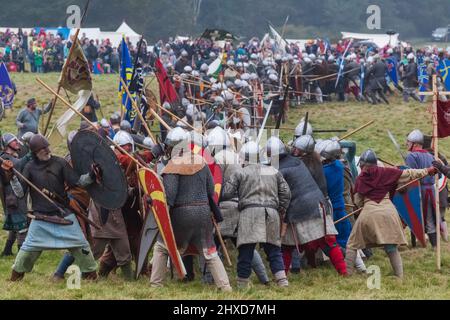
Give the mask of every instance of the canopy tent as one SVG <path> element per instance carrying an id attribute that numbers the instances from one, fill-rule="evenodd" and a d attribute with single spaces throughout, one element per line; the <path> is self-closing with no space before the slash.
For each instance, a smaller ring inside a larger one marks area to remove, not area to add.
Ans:
<path id="1" fill-rule="evenodd" d="M 140 35 L 133 30 L 124 20 L 121 25 L 115 32 L 125 36 L 127 38 L 129 38 L 130 42 L 134 45 L 135 45 L 140 41 L 141 37 L 141 35 Z"/>
<path id="2" fill-rule="evenodd" d="M 355 40 L 368 40 L 374 43 L 381 48 L 387 46 L 385 45 L 396 46 L 398 43 L 399 34 L 397 33 L 393 35 L 381 34 L 369 34 L 357 33 L 345 32 L 341 32 L 343 40 L 344 39 L 349 39 L 351 38 Z"/>

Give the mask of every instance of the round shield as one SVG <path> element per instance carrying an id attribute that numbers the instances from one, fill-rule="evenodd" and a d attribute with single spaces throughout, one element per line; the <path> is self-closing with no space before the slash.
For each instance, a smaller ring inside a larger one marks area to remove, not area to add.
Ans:
<path id="1" fill-rule="evenodd" d="M 127 184 L 125 175 L 114 152 L 110 147 L 107 142 L 96 133 L 88 131 L 80 131 L 75 136 L 70 146 L 70 153 L 74 169 L 80 175 L 85 174 L 91 171 L 92 164 L 96 164 L 100 166 L 102 173 L 101 183 L 95 182 L 86 188 L 87 191 L 95 203 L 104 208 L 112 210 L 121 208 L 124 205 L 127 198 Z"/>

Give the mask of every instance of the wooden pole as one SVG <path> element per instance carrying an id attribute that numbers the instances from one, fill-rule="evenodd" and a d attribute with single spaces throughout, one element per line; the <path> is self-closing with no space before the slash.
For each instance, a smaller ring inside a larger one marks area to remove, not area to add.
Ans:
<path id="1" fill-rule="evenodd" d="M 364 125 L 356 129 L 345 135 L 341 138 L 340 137 L 339 142 L 347 138 L 356 133 L 369 126 L 375 122 L 375 120 L 372 120 L 370 121 Z"/>
<path id="2" fill-rule="evenodd" d="M 438 122 L 437 107 L 439 95 L 437 84 L 437 76 L 433 75 L 432 79 L 433 89 L 433 114 L 432 118 L 433 130 L 433 135 L 434 141 L 433 145 L 435 160 L 439 162 L 439 155 L 438 132 Z M 435 177 L 435 201 L 436 223 L 436 258 L 437 270 L 441 270 L 441 265 L 440 232 L 440 225 L 441 219 L 440 214 L 439 191 L 439 177 L 437 174 Z"/>
<path id="3" fill-rule="evenodd" d="M 194 130 L 201 133 L 202 131 L 201 129 L 197 128 L 196 128 L 191 125 L 186 121 L 180 118 L 174 114 L 170 111 L 161 106 L 162 105 L 157 104 L 156 105 L 159 109 L 160 110 L 166 113 L 175 118 L 179 121 L 183 123 Z"/>
<path id="4" fill-rule="evenodd" d="M 55 97 L 59 98 L 64 104 L 77 114 L 90 125 L 94 128 L 97 129 L 97 127 L 88 119 L 80 112 L 69 103 L 61 96 L 39 78 L 36 78 L 37 82 L 39 83 L 50 92 L 55 95 Z M 107 137 L 110 142 L 120 151 L 129 156 L 131 160 L 135 162 L 138 166 L 143 166 L 142 164 L 129 153 L 122 148 L 110 138 L 108 137 Z"/>
<path id="5" fill-rule="evenodd" d="M 154 143 L 156 143 L 156 140 L 147 124 L 134 99 L 132 99 L 129 89 L 126 85 L 122 78 L 120 80 L 123 87 L 124 88 L 127 95 L 127 98 L 131 99 L 131 104 L 133 108 L 137 114 L 144 127 L 145 128 L 147 133 Z"/>
<path id="6" fill-rule="evenodd" d="M 61 89 L 61 83 L 65 75 L 66 71 L 68 67 L 68 62 L 69 62 L 72 55 L 75 47 L 78 40 L 78 36 L 81 28 L 77 28 L 77 29 L 74 36 L 74 40 L 70 49 L 69 54 L 65 63 L 62 71 L 61 76 L 56 93 L 59 94 L 59 93 Z M 56 95 L 52 101 L 52 103 L 49 115 L 45 126 L 43 131 L 43 135 L 45 136 L 47 132 L 54 110 L 57 99 Z"/>

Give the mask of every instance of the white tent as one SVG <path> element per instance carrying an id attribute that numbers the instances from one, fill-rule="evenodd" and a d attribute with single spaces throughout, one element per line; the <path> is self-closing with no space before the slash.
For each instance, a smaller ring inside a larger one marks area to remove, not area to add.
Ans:
<path id="1" fill-rule="evenodd" d="M 344 39 L 349 39 L 351 38 L 355 40 L 366 40 L 370 41 L 374 43 L 378 46 L 381 47 L 385 47 L 386 45 L 395 46 L 399 43 L 398 42 L 399 34 L 398 33 L 391 36 L 390 36 L 386 34 L 369 34 L 357 33 L 345 32 L 341 32 L 343 40 Z"/>
<path id="2" fill-rule="evenodd" d="M 135 45 L 140 41 L 141 35 L 140 35 L 133 30 L 124 20 L 120 27 L 116 30 L 116 32 L 129 38 L 130 42 L 134 45 Z"/>

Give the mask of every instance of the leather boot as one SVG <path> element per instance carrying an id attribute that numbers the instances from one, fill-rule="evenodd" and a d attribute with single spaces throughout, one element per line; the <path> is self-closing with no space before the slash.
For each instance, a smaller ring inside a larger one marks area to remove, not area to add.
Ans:
<path id="1" fill-rule="evenodd" d="M 392 267 L 394 272 L 394 275 L 399 278 L 403 278 L 403 267 L 402 260 L 400 254 L 398 250 L 395 250 L 395 251 L 387 253 Z"/>
<path id="2" fill-rule="evenodd" d="M 24 273 L 22 272 L 17 272 L 13 269 L 11 274 L 10 281 L 14 282 L 19 281 L 21 281 L 24 277 Z"/>
<path id="3" fill-rule="evenodd" d="M 12 256 L 13 254 L 12 249 L 14 242 L 13 240 L 7 240 L 5 244 L 5 246 L 3 251 L 1 255 L 2 256 Z"/>
<path id="4" fill-rule="evenodd" d="M 100 260 L 100 264 L 98 274 L 99 277 L 106 278 L 114 268 L 114 267 L 107 264 L 101 261 Z"/>
<path id="5" fill-rule="evenodd" d="M 355 263 L 357 255 L 357 251 L 352 249 L 347 248 L 346 250 L 345 261 L 347 269 L 347 275 L 351 275 L 354 273 Z"/>
<path id="6" fill-rule="evenodd" d="M 274 274 L 276 282 L 279 287 L 288 287 L 289 285 L 289 283 L 286 274 L 284 270 L 280 271 L 278 271 L 278 272 Z"/>
<path id="7" fill-rule="evenodd" d="M 431 244 L 433 248 L 435 248 L 437 243 L 437 234 L 435 233 L 429 233 L 428 236 Z"/>
<path id="8" fill-rule="evenodd" d="M 242 278 L 238 277 L 237 280 L 237 288 L 240 289 L 246 289 L 251 288 L 251 282 L 249 278 Z"/>
<path id="9" fill-rule="evenodd" d="M 134 278 L 134 273 L 133 271 L 131 262 L 130 262 L 126 264 L 121 266 L 122 277 L 126 280 L 128 281 L 132 281 Z"/>

